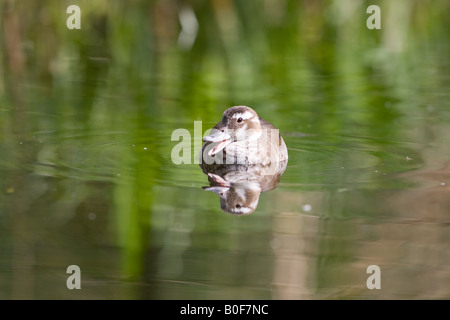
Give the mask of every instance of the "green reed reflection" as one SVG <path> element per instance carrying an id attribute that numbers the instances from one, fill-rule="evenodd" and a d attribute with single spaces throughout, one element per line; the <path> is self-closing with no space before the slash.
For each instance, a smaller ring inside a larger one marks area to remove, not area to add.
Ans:
<path id="1" fill-rule="evenodd" d="M 9 252 L 0 258 L 12 280 L 2 280 L 0 298 L 40 298 L 40 289 L 48 286 L 36 269 L 36 265 L 65 269 L 66 261 L 94 271 L 86 277 L 140 281 L 155 284 L 144 289 L 129 288 L 126 282 L 115 298 L 202 298 L 210 294 L 214 297 L 292 297 L 286 289 L 289 252 L 277 249 L 280 242 L 305 232 L 298 224 L 312 226 L 317 246 L 302 238 L 313 254 L 297 264 L 298 270 L 306 270 L 309 263 L 315 266 L 314 275 L 306 283 L 316 288 L 320 297 L 336 294 L 326 286 L 330 283 L 344 284 L 328 268 L 352 265 L 355 243 L 345 236 L 357 223 L 345 224 L 338 219 L 385 219 L 398 203 L 407 208 L 408 201 L 388 197 L 386 189 L 401 192 L 425 182 L 423 177 L 408 178 L 408 173 L 425 168 L 445 168 L 449 118 L 448 103 L 450 40 L 449 1 L 377 1 L 383 22 L 380 30 L 366 29 L 368 1 L 229 1 L 86 1 L 21 1 L 5 0 L 1 2 L 0 101 L 0 198 L 1 252 Z M 215 125 L 223 111 L 233 105 L 249 105 L 279 127 L 290 151 L 290 161 L 279 188 L 261 199 L 261 212 L 254 214 L 252 223 L 221 214 L 216 197 L 200 193 L 207 180 L 197 165 L 174 165 L 170 159 L 172 131 L 180 127 L 192 131 L 194 121 L 203 121 L 203 131 Z M 77 4 L 82 10 L 81 30 L 68 30 L 66 24 L 68 4 Z M 195 17 L 198 27 L 190 40 L 182 39 L 183 17 Z M 176 282 L 197 283 L 200 289 L 171 290 Z M 354 287 L 338 297 L 365 296 Z M 108 287 L 92 293 L 91 297 L 111 296 Z M 52 248 L 49 256 L 39 250 L 42 242 Z M 300 209 L 312 203 L 317 211 L 309 213 Z M 437 174 L 442 184 L 448 172 L 444 169 Z M 119 248 L 119 253 L 109 253 L 110 247 Z M 376 233 L 377 226 L 363 224 Z M 250 268 L 240 269 L 247 262 Z"/>

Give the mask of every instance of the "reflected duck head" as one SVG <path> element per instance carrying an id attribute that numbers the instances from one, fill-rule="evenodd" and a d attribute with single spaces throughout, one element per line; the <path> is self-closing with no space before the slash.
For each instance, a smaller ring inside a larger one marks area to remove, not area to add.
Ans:
<path id="1" fill-rule="evenodd" d="M 208 173 L 212 186 L 203 188 L 205 190 L 214 192 L 219 195 L 221 209 L 226 212 L 237 215 L 246 215 L 252 213 L 257 207 L 259 201 L 259 197 L 261 192 L 261 188 L 258 183 L 253 182 L 241 183 L 232 183 L 213 173 Z"/>
<path id="2" fill-rule="evenodd" d="M 231 143 L 239 141 L 256 141 L 262 134 L 262 127 L 260 119 L 256 112 L 252 108 L 245 106 L 234 106 L 224 111 L 221 121 L 211 130 L 211 134 L 203 138 L 203 142 L 217 143 L 208 153 L 209 156 L 213 156 L 225 148 Z"/>

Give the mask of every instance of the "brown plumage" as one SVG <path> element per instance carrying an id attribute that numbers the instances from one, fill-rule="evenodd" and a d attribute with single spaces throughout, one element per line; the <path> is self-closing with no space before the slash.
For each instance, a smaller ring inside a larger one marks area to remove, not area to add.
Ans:
<path id="1" fill-rule="evenodd" d="M 252 164 L 267 165 L 275 162 L 286 161 L 288 157 L 287 147 L 283 139 L 274 125 L 260 118 L 256 112 L 251 108 L 246 106 L 236 106 L 225 110 L 221 119 L 212 130 L 210 135 L 203 138 L 205 142 L 202 147 L 200 158 L 201 166 L 215 164 L 243 164 L 247 165 Z"/>

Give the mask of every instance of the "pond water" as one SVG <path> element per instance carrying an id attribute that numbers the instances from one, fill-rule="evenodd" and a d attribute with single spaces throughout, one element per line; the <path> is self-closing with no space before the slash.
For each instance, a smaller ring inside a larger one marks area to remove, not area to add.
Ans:
<path id="1" fill-rule="evenodd" d="M 175 1 L 122 3 L 103 1 L 78 1 L 82 14 L 80 30 L 66 28 L 66 4 L 24 2 L 21 6 L 6 0 L 3 10 L 0 103 L 0 299 L 450 299 L 450 85 L 448 1 L 436 1 L 431 5 L 415 1 L 381 2 L 382 30 L 369 30 L 366 25 L 368 3 L 274 1 L 266 0 L 262 6 L 254 2 L 215 1 L 182 5 Z M 288 147 L 289 162 L 275 189 L 261 193 L 255 212 L 239 217 L 221 210 L 219 195 L 203 190 L 210 182 L 195 160 L 203 134 L 220 120 L 224 110 L 234 105 L 248 105 L 278 128 Z M 185 149 L 191 162 L 174 164 L 171 151 L 181 142 L 171 137 L 176 129 L 186 129 L 191 136 Z M 66 269 L 74 264 L 79 267 L 81 290 L 67 288 L 78 280 Z M 367 269 L 373 265 L 380 267 L 373 273 Z M 368 288 L 377 282 L 381 288 Z"/>

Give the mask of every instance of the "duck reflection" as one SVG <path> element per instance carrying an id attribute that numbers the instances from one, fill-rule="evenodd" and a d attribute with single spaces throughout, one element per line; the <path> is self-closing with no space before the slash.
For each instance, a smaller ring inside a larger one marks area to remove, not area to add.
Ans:
<path id="1" fill-rule="evenodd" d="M 202 188 L 205 190 L 214 192 L 220 196 L 220 206 L 223 211 L 233 214 L 240 215 L 244 215 L 252 213 L 257 207 L 261 193 L 275 189 L 287 165 L 287 161 L 283 161 L 276 164 L 276 168 L 270 166 L 254 165 L 210 165 L 202 167 L 204 173 L 208 175 L 210 186 Z"/>

